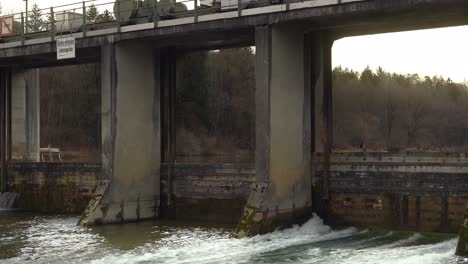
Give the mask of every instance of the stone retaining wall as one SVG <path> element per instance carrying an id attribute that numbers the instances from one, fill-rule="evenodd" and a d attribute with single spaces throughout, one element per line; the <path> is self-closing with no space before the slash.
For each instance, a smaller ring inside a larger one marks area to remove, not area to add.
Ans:
<path id="1" fill-rule="evenodd" d="M 371 227 L 420 231 L 457 232 L 462 221 L 464 212 L 468 205 L 468 158 L 463 154 L 404 154 L 400 155 L 383 153 L 345 153 L 331 155 L 328 177 L 328 197 L 323 195 L 324 185 L 323 157 L 319 155 L 315 156 L 313 183 L 314 196 L 313 203 L 330 224 L 349 226 Z M 235 224 L 237 223 L 255 182 L 255 165 L 215 164 L 175 164 L 172 178 L 172 199 L 169 203 L 168 164 L 163 164 L 161 171 L 161 218 Z M 8 174 L 8 191 L 21 193 L 18 206 L 32 210 L 77 213 L 81 213 L 91 198 L 99 180 L 101 168 L 99 164 L 53 163 L 18 163 L 9 163 Z"/>
<path id="2" fill-rule="evenodd" d="M 168 191 L 168 172 L 169 166 L 163 163 L 161 175 L 161 189 L 162 211 L 167 211 L 165 218 L 169 214 L 174 218 L 183 220 L 206 221 L 222 223 L 236 224 L 243 210 L 252 186 L 255 182 L 255 165 L 213 164 L 177 164 L 174 166 L 173 185 L 173 204 L 169 208 L 163 209 L 167 207 Z"/>
<path id="3" fill-rule="evenodd" d="M 24 209 L 37 211 L 48 212 L 72 213 L 81 214 L 91 198 L 99 181 L 99 176 L 101 169 L 100 164 L 78 163 L 42 163 L 20 162 L 9 163 L 8 172 L 8 191 L 20 193 L 20 197 L 17 206 Z"/>
<path id="4" fill-rule="evenodd" d="M 369 227 L 376 227 L 419 231 L 458 232 L 459 227 L 463 220 L 464 209 L 468 207 L 468 157 L 463 154 L 398 154 L 376 153 L 337 153 L 331 155 L 328 182 L 329 196 L 324 200 L 325 206 L 324 214 L 329 222 L 333 224 Z M 319 156 L 315 158 L 316 168 L 314 182 L 314 188 L 317 192 L 323 188 L 324 180 L 323 157 Z"/>

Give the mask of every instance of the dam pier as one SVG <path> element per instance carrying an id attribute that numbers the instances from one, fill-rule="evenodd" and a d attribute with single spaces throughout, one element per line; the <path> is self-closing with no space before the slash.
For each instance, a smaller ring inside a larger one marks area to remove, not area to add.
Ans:
<path id="1" fill-rule="evenodd" d="M 0 192 L 20 193 L 16 206 L 30 210 L 82 214 L 80 224 L 88 226 L 142 221 L 150 219 L 176 219 L 237 224 L 237 237 L 253 236 L 308 221 L 315 212 L 328 223 L 336 225 L 432 232 L 457 233 L 464 222 L 464 213 L 468 205 L 468 154 L 433 152 L 334 152 L 333 132 L 332 47 L 334 42 L 344 37 L 462 25 L 468 25 L 466 1 L 460 0 L 383 0 L 229 1 L 208 7 L 196 0 L 185 4 L 159 1 L 135 1 L 121 0 L 109 6 L 113 18 L 99 23 L 89 22 L 86 17 L 90 2 L 79 3 L 73 16 L 57 16 L 61 11 L 57 8 L 43 11 L 55 18 L 41 32 L 27 32 L 23 13 L 4 17 L 11 19 L 13 30 L 0 38 Z M 184 162 L 176 159 L 176 124 L 178 67 L 184 55 L 194 51 L 215 50 L 234 47 L 253 47 L 255 59 L 254 160 L 246 163 L 212 162 Z M 98 64 L 100 95 L 100 162 L 63 162 L 59 147 L 40 145 L 40 88 L 39 70 L 57 66 L 81 65 L 87 63 Z M 73 37 L 75 55 L 68 59 L 57 60 L 57 39 Z M 462 246 L 457 252 L 467 254 L 467 249 Z"/>

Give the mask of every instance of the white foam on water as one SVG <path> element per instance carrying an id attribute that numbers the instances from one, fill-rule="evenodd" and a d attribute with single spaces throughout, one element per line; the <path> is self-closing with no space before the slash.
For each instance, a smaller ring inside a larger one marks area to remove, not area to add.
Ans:
<path id="1" fill-rule="evenodd" d="M 89 232 L 85 232 L 85 228 L 77 226 L 75 218 L 64 218 L 59 217 L 55 218 L 36 218 L 32 220 L 17 223 L 26 227 L 20 230 L 16 237 L 10 237 L 9 239 L 18 240 L 25 244 L 19 250 L 18 256 L 7 260 L 0 260 L 0 263 L 68 263 L 81 263 L 83 259 L 88 259 L 88 261 L 94 258 L 102 252 L 111 252 L 103 246 L 103 238 Z"/>
<path id="2" fill-rule="evenodd" d="M 407 245 L 409 245 L 416 242 L 422 238 L 422 235 L 418 233 L 416 233 L 411 236 L 407 238 L 403 239 L 390 243 L 386 244 L 381 246 L 381 248 L 390 248 L 399 247 Z"/>
<path id="3" fill-rule="evenodd" d="M 246 239 L 235 239 L 227 237 L 216 237 L 212 238 L 201 235 L 192 236 L 174 235 L 160 242 L 165 245 L 160 247 L 150 244 L 142 248 L 116 256 L 108 256 L 91 262 L 95 264 L 106 263 L 169 263 L 173 264 L 204 263 L 210 264 L 219 263 L 313 263 L 375 264 L 411 264 L 415 263 L 424 264 L 439 264 L 454 263 L 454 250 L 456 246 L 456 239 L 435 244 L 414 246 L 409 246 L 422 238 L 421 234 L 415 234 L 408 238 L 378 246 L 361 250 L 354 248 L 346 248 L 340 247 L 340 239 L 360 234 L 367 231 L 360 231 L 354 228 L 350 228 L 336 231 L 325 225 L 319 217 L 315 216 L 302 226 L 296 226 L 292 228 Z M 288 256 L 287 249 L 297 246 L 310 247 L 303 250 L 299 257 L 295 256 Z M 330 249 L 320 247 L 319 242 L 332 241 L 338 243 Z M 284 255 L 280 255 L 270 259 L 269 253 L 281 251 L 285 251 Z M 393 234 L 389 233 L 378 238 L 384 238 Z"/>
<path id="4" fill-rule="evenodd" d="M 221 238 L 192 237 L 188 236 L 183 238 L 185 241 L 181 244 L 176 242 L 180 237 L 175 235 L 158 243 L 166 245 L 160 248 L 147 246 L 140 252 L 132 252 L 126 253 L 120 256 L 110 256 L 91 262 L 95 264 L 102 263 L 172 263 L 178 264 L 193 263 L 250 263 L 250 259 L 260 254 L 286 248 L 310 243 L 337 239 L 355 235 L 362 232 L 354 228 L 349 228 L 338 231 L 334 231 L 328 226 L 324 225 L 322 219 L 316 216 L 301 226 L 295 226 L 291 228 L 245 239 L 236 239 L 227 237 Z"/>
<path id="5" fill-rule="evenodd" d="M 319 217 L 315 216 L 303 225 L 267 234 L 244 239 L 233 239 L 225 230 L 201 228 L 170 228 L 161 233 L 156 225 L 150 232 L 162 235 L 160 239 L 129 250 L 118 249 L 109 244 L 105 237 L 92 232 L 88 229 L 76 226 L 76 218 L 39 218 L 28 222 L 28 226 L 21 232 L 21 239 L 24 243 L 17 257 L 0 261 L 2 263 L 91 263 L 95 264 L 108 263 L 144 263 L 197 264 L 234 263 L 238 264 L 251 263 L 363 264 L 440 264 L 459 263 L 453 256 L 457 240 L 455 239 L 434 244 L 416 245 L 422 236 L 418 234 L 393 242 L 383 243 L 392 233 L 390 232 L 382 236 L 368 237 L 365 230 L 350 228 L 339 230 L 331 230 Z M 371 244 L 362 249 L 358 248 L 360 243 Z"/>
<path id="6" fill-rule="evenodd" d="M 367 249 L 357 252 L 350 251 L 346 257 L 347 258 L 340 257 L 334 258 L 326 263 L 361 264 L 422 264 L 442 264 L 455 263 L 456 259 L 454 255 L 455 248 L 457 243 L 457 239 L 454 239 L 436 244 L 402 247 L 390 247 L 386 246 Z M 305 262 L 308 263 L 316 263 L 314 262 Z"/>

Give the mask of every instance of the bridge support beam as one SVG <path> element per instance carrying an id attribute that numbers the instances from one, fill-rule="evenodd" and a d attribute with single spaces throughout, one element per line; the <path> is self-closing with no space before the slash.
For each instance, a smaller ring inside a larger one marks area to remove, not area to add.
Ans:
<path id="1" fill-rule="evenodd" d="M 10 134 L 11 123 L 10 120 L 10 103 L 11 81 L 11 69 L 0 69 L 0 193 L 7 191 L 7 165 L 10 158 Z"/>
<path id="2" fill-rule="evenodd" d="M 307 41 L 305 28 L 300 24 L 280 24 L 256 28 L 256 182 L 256 186 L 248 200 L 246 207 L 240 221 L 237 232 L 238 237 L 249 236 L 269 232 L 278 227 L 304 222 L 310 218 L 312 214 L 311 183 L 311 165 L 312 141 L 311 130 L 312 96 L 310 86 L 310 42 Z"/>
<path id="3" fill-rule="evenodd" d="M 40 90 L 39 69 L 14 69 L 12 73 L 11 109 L 12 129 L 12 159 L 27 161 L 34 161 L 36 162 L 40 160 L 39 154 L 40 134 L 39 136 L 40 122 L 40 96 L 39 92 Z"/>
<path id="4" fill-rule="evenodd" d="M 140 41 L 133 41 L 104 46 L 102 50 L 101 60 L 102 74 L 102 162 L 103 170 L 102 181 L 88 207 L 80 220 L 80 225 L 89 225 L 137 221 L 155 218 L 159 215 L 160 163 L 160 122 L 159 53 L 148 43 Z"/>
<path id="5" fill-rule="evenodd" d="M 312 175 L 312 187 L 313 211 L 325 220 L 327 220 L 326 212 L 329 196 L 329 177 L 330 155 L 332 151 L 333 128 L 332 127 L 333 118 L 332 113 L 332 52 L 333 38 L 327 32 L 315 31 L 307 34 L 307 39 L 310 44 L 310 50 L 311 54 L 308 58 L 310 67 L 309 77 L 305 79 L 310 82 L 313 92 L 312 121 L 311 119 L 313 133 L 312 140 L 312 153 L 322 153 L 324 158 L 323 164 L 312 164 L 312 167 L 322 165 L 323 169 L 322 177 L 316 177 L 316 175 Z M 317 172 L 313 168 L 312 173 Z"/>

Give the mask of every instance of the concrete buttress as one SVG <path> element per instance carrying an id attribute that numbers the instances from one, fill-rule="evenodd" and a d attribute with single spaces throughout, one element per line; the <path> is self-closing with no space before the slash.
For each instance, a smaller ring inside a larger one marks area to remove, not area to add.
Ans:
<path id="1" fill-rule="evenodd" d="M 18 160 L 39 162 L 39 137 L 40 122 L 39 93 L 40 88 L 39 81 L 39 69 L 23 69 L 15 68 L 12 73 L 11 117 L 12 121 L 11 127 L 12 131 L 12 158 Z"/>
<path id="2" fill-rule="evenodd" d="M 156 218 L 159 213 L 160 181 L 160 168 L 161 164 L 160 149 L 160 126 L 161 122 L 160 111 L 159 52 L 149 44 L 141 41 L 130 41 L 104 46 L 101 53 L 102 87 L 102 179 L 93 199 L 83 214 L 80 221 L 80 225 L 87 225 L 128 222 Z"/>
<path id="3" fill-rule="evenodd" d="M 306 67 L 306 56 L 309 52 L 306 40 L 306 32 L 304 26 L 297 24 L 279 24 L 260 27 L 256 28 L 256 164 L 256 185 L 249 198 L 243 214 L 240 220 L 237 232 L 238 238 L 272 231 L 278 227 L 304 222 L 312 216 L 311 182 L 311 126 L 312 98 L 308 73 L 311 67 Z"/>

